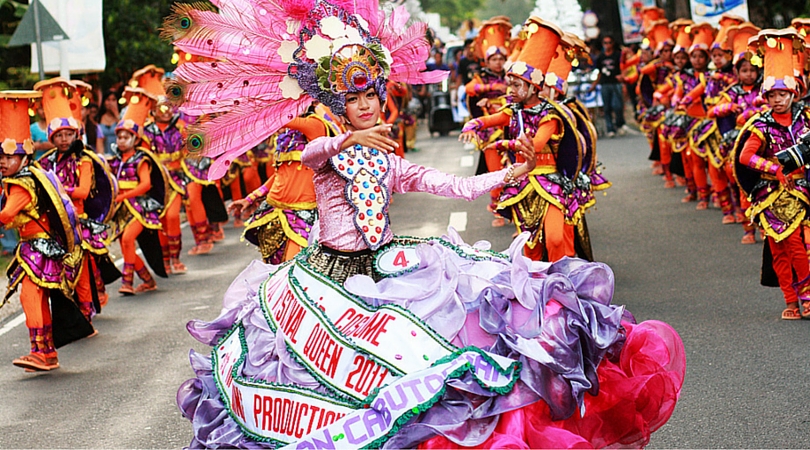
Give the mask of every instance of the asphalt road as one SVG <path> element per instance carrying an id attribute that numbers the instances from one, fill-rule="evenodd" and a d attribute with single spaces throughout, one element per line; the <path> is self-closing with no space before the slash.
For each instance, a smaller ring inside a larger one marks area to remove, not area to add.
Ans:
<path id="1" fill-rule="evenodd" d="M 719 210 L 694 211 L 694 204 L 680 204 L 681 190 L 663 190 L 661 178 L 650 175 L 646 141 L 638 136 L 599 141 L 599 156 L 614 187 L 598 197 L 597 207 L 587 216 L 596 258 L 611 265 L 616 275 L 615 303 L 624 304 L 640 320 L 656 319 L 671 323 L 682 336 L 687 350 L 687 376 L 680 401 L 671 420 L 652 437 L 651 448 L 810 448 L 810 394 L 804 391 L 806 374 L 810 373 L 809 321 L 779 321 L 783 305 L 779 291 L 758 286 L 761 245 L 740 246 L 741 226 L 720 224 Z M 10 364 L 11 359 L 27 352 L 27 329 L 21 324 L 0 335 L 0 448 L 162 448 L 186 446 L 190 438 L 190 424 L 182 419 L 173 399 L 178 385 L 192 375 L 187 359 L 189 347 L 204 350 L 185 332 L 185 323 L 192 318 L 213 319 L 219 312 L 222 293 L 243 267 L 259 253 L 238 240 L 239 230 L 227 229 L 227 239 L 206 256 L 184 257 L 190 273 L 159 282 L 159 292 L 124 299 L 113 292 L 110 304 L 95 321 L 101 335 L 62 348 L 59 353 L 62 369 L 47 374 L 26 374 Z M 452 222 L 466 241 L 489 240 L 496 251 L 508 247 L 514 228 L 491 228 L 485 197 L 471 203 L 419 194 L 396 195 L 391 210 L 392 227 L 397 234 L 422 236 L 441 235 Z M 408 155 L 409 160 L 460 175 L 472 175 L 477 156 L 465 149 L 451 137 L 420 140 L 420 151 Z M 184 248 L 191 246 L 190 233 L 186 232 Z"/>

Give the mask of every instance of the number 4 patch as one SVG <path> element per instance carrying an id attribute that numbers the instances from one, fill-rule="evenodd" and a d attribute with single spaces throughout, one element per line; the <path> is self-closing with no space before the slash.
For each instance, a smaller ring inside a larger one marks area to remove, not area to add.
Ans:
<path id="1" fill-rule="evenodd" d="M 403 273 L 418 266 L 420 261 L 414 246 L 397 246 L 395 245 L 377 253 L 376 258 L 376 265 L 379 272 L 384 275 L 395 275 Z"/>

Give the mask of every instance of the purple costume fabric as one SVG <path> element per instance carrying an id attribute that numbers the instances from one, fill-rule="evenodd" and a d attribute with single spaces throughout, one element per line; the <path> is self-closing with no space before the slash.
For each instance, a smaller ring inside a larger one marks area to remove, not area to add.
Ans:
<path id="1" fill-rule="evenodd" d="M 764 113 L 751 124 L 758 131 L 758 135 L 762 140 L 764 136 L 765 144 L 757 155 L 766 159 L 775 159 L 776 153 L 794 145 L 796 142 L 795 138 L 810 131 L 810 112 L 804 107 L 795 104 L 792 111 L 793 121 L 789 128 L 781 125 L 773 118 L 770 111 Z M 786 222 L 779 217 L 769 205 L 773 202 L 771 194 L 781 186 L 775 176 L 768 179 L 762 178 L 750 193 L 751 207 L 762 214 L 769 227 L 779 234 L 784 233 L 796 224 Z M 796 181 L 791 193 L 803 203 L 805 208 L 808 208 L 807 202 L 810 197 L 810 187 L 805 177 Z"/>
<path id="2" fill-rule="evenodd" d="M 440 402 L 403 428 L 384 445 L 391 448 L 411 447 L 434 435 L 442 435 L 461 445 L 478 445 L 491 434 L 499 414 L 545 399 L 555 418 L 569 417 L 577 411 L 586 392 L 597 394 L 599 390 L 596 368 L 603 357 L 619 354 L 624 338 L 622 319 L 633 321 L 622 307 L 610 305 L 613 291 L 613 274 L 607 265 L 568 258 L 553 264 L 530 261 L 521 254 L 527 235 L 513 242 L 507 256 L 479 262 L 462 256 L 452 246 L 466 246 L 455 233 L 441 241 L 431 241 L 416 247 L 421 261 L 417 271 L 376 282 L 365 276 L 356 276 L 346 281 L 346 289 L 371 304 L 393 303 L 407 308 L 444 337 L 459 347 L 471 345 L 521 361 L 524 367 L 518 385 L 507 395 L 499 396 L 471 385 L 453 384 Z M 259 303 L 258 286 L 275 267 L 254 261 L 234 282 L 226 294 L 223 312 L 212 322 L 191 321 L 187 329 L 200 342 L 212 346 L 236 323 L 243 323 L 249 352 L 241 375 L 254 379 L 306 387 L 321 392 L 326 389 L 290 356 L 284 342 L 270 330 Z M 183 414 L 195 425 L 191 448 L 219 446 L 246 448 L 274 446 L 246 438 L 221 401 L 213 377 L 210 357 L 190 351 L 191 364 L 197 376 L 180 386 L 177 399 Z M 488 243 L 477 243 L 485 250 Z"/>
<path id="3" fill-rule="evenodd" d="M 163 209 L 163 205 L 159 202 L 148 195 L 142 195 L 136 197 L 125 199 L 128 211 L 134 215 L 136 220 L 138 220 L 148 228 L 157 229 L 161 227 L 160 215 Z M 139 182 L 138 168 L 143 161 L 149 163 L 149 159 L 145 153 L 137 150 L 134 155 L 121 163 L 119 158 L 117 165 L 117 177 L 119 184 Z M 122 190 L 127 189 L 122 187 Z"/>
<path id="4" fill-rule="evenodd" d="M 171 168 L 169 164 L 183 159 L 183 150 L 185 146 L 184 138 L 180 128 L 182 124 L 178 125 L 179 117 L 175 116 L 164 130 L 161 130 L 155 122 L 151 123 L 145 127 L 144 134 L 145 138 L 151 142 L 153 151 L 155 155 L 166 167 L 172 182 L 172 189 L 185 198 L 186 196 L 186 186 L 189 181 L 181 167 Z"/>

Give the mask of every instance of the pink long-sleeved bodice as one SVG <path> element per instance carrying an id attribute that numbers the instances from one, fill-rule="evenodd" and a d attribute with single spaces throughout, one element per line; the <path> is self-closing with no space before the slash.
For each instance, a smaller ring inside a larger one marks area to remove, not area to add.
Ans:
<path id="1" fill-rule="evenodd" d="M 374 249 L 391 241 L 393 236 L 388 225 L 388 204 L 391 193 L 424 192 L 445 197 L 472 200 L 489 191 L 504 184 L 506 169 L 473 177 L 463 178 L 414 164 L 393 154 L 389 154 L 357 146 L 346 149 L 341 152 L 340 148 L 351 133 L 346 133 L 335 137 L 324 137 L 313 140 L 307 146 L 302 155 L 303 164 L 313 169 L 320 225 L 319 242 L 327 247 L 346 252 Z M 380 233 L 374 233 L 376 227 Z"/>

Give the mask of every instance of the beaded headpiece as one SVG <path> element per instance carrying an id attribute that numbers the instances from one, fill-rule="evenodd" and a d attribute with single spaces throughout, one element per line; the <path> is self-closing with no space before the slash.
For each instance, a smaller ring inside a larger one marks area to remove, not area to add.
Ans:
<path id="1" fill-rule="evenodd" d="M 262 0 L 210 0 L 215 8 L 201 4 L 175 4 L 172 15 L 164 20 L 163 33 L 180 50 L 206 59 L 199 62 L 189 61 L 175 69 L 176 78 L 167 88 L 167 95 L 188 115 L 213 117 L 188 128 L 187 148 L 215 159 L 208 174 L 211 179 L 220 178 L 234 159 L 252 148 L 305 111 L 314 100 L 318 100 L 338 115 L 345 113 L 345 94 L 374 87 L 384 101 L 386 79 L 413 84 L 427 84 L 439 82 L 447 76 L 447 71 L 424 72 L 430 49 L 426 24 L 417 22 L 407 26 L 410 17 L 404 6 L 398 6 L 385 16 L 376 0 L 292 0 L 281 2 Z"/>

